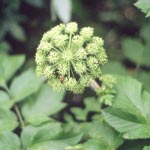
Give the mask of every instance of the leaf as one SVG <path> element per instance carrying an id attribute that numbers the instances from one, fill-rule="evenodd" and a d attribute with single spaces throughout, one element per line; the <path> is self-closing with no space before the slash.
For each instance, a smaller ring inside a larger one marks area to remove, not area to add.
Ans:
<path id="1" fill-rule="evenodd" d="M 0 136 L 0 150 L 20 150 L 21 144 L 19 139 L 17 135 L 13 133 L 9 132 L 3 132 L 5 133 L 1 133 Z"/>
<path id="2" fill-rule="evenodd" d="M 107 124 L 104 122 L 99 120 L 95 120 L 89 123 L 88 124 L 88 125 L 84 127 L 86 130 L 86 134 L 88 134 L 92 140 L 91 140 L 86 143 L 85 142 L 85 147 L 87 147 L 87 145 L 90 147 L 92 148 L 88 150 L 94 150 L 95 147 L 95 150 L 103 149 L 103 150 L 107 149 L 108 150 L 113 150 L 118 148 L 123 142 L 123 140 L 116 131 Z"/>
<path id="3" fill-rule="evenodd" d="M 0 133 L 6 131 L 11 131 L 15 129 L 18 125 L 17 119 L 16 116 L 12 111 L 0 108 Z"/>
<path id="4" fill-rule="evenodd" d="M 122 46 L 124 51 L 124 54 L 128 59 L 137 64 L 146 66 L 150 66 L 150 58 L 149 60 L 150 52 L 148 47 L 147 49 L 147 47 L 143 45 L 141 41 L 137 39 L 126 38 L 126 40 L 125 38 L 122 42 Z"/>
<path id="5" fill-rule="evenodd" d="M 84 109 L 80 108 L 74 108 L 76 107 L 72 108 L 71 107 L 71 111 L 75 116 L 78 120 L 86 121 L 87 116 L 88 112 Z"/>
<path id="6" fill-rule="evenodd" d="M 34 1 L 28 0 L 24 0 L 25 2 L 32 6 L 37 7 L 43 7 L 43 4 L 44 6 L 43 0 L 38 0 Z"/>
<path id="7" fill-rule="evenodd" d="M 23 64 L 25 60 L 25 56 L 23 55 L 16 55 L 10 56 L 4 55 L 0 55 L 0 77 L 6 80 L 7 81 L 11 79 L 11 78 L 16 72 Z"/>
<path id="8" fill-rule="evenodd" d="M 71 20 L 71 16 L 72 12 L 71 13 L 72 9 L 72 5 L 71 0 L 61 0 L 61 3 L 60 0 L 52 0 L 51 3 L 51 8 L 53 8 L 52 10 L 54 11 L 52 12 L 53 16 L 57 15 L 62 22 L 67 23 Z M 61 5 L 64 4 L 66 5 Z"/>
<path id="9" fill-rule="evenodd" d="M 22 111 L 24 117 L 26 121 L 32 124 L 40 124 L 46 121 L 50 120 L 49 116 L 58 112 L 66 106 L 66 104 L 62 102 L 65 92 L 66 91 L 59 92 L 53 91 L 49 86 L 45 85 L 41 88 L 41 89 L 39 93 L 35 99 L 33 98 L 30 99 L 23 104 Z"/>
<path id="10" fill-rule="evenodd" d="M 26 37 L 25 36 L 24 29 L 16 22 L 9 22 L 9 26 L 10 24 L 9 29 L 9 30 L 12 36 L 18 40 L 21 41 L 25 41 Z"/>
<path id="11" fill-rule="evenodd" d="M 104 65 L 106 66 L 102 66 L 102 72 L 105 74 L 111 74 L 126 75 L 127 74 L 127 70 L 125 68 L 120 62 L 116 61 L 110 61 L 106 64 Z"/>
<path id="12" fill-rule="evenodd" d="M 96 112 L 100 112 L 100 104 L 98 100 L 96 98 L 92 97 L 89 97 L 84 99 L 85 108 L 87 111 Z"/>
<path id="13" fill-rule="evenodd" d="M 115 128 L 118 132 L 122 133 L 124 138 L 131 139 L 140 139 L 149 138 L 150 136 L 150 93 L 146 92 L 147 91 L 142 91 L 142 87 L 141 83 L 129 77 L 118 77 L 117 92 L 118 93 L 116 98 L 111 108 L 106 109 L 102 112 L 105 119 L 109 125 Z"/>
<path id="14" fill-rule="evenodd" d="M 150 146 L 146 146 L 142 149 L 145 150 L 150 150 Z"/>
<path id="15" fill-rule="evenodd" d="M 91 139 L 89 140 L 85 143 L 83 145 L 83 150 L 115 150 L 109 145 L 108 145 L 102 141 L 101 141 L 97 139 Z"/>
<path id="16" fill-rule="evenodd" d="M 82 134 L 77 135 L 68 133 L 64 133 L 61 127 L 60 128 L 60 123 L 56 123 L 58 122 L 54 123 L 51 123 L 45 124 L 41 126 L 37 127 L 29 126 L 24 129 L 21 135 L 22 142 L 25 149 L 28 150 L 38 150 L 36 149 L 43 150 L 62 150 L 66 150 L 65 147 L 75 144 L 79 142 L 82 136 L 80 135 Z"/>
<path id="17" fill-rule="evenodd" d="M 36 76 L 35 72 L 32 70 L 30 69 L 24 72 L 19 76 L 15 77 L 11 84 L 10 89 L 10 91 L 15 102 L 16 102 L 20 101 L 24 99 L 30 95 L 36 92 L 39 88 L 41 86 L 42 80 Z"/>
<path id="18" fill-rule="evenodd" d="M 139 81 L 143 83 L 144 88 L 150 92 L 150 72 L 146 71 L 140 71 L 137 75 L 137 77 L 136 77 Z"/>
<path id="19" fill-rule="evenodd" d="M 134 4 L 137 8 L 141 9 L 142 12 L 146 13 L 146 17 L 149 17 L 150 15 L 150 1 L 148 0 L 139 0 Z"/>
<path id="20" fill-rule="evenodd" d="M 8 94 L 6 92 L 2 91 L 0 91 L 0 108 L 4 108 L 8 109 L 12 107 L 14 103 L 10 98 Z"/>

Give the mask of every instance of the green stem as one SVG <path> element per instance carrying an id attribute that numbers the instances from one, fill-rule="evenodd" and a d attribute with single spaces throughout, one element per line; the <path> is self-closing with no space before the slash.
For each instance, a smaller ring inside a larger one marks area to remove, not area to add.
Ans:
<path id="1" fill-rule="evenodd" d="M 16 103 L 14 106 L 14 109 L 16 113 L 18 120 L 20 124 L 20 127 L 23 129 L 25 126 L 23 119 L 23 118 L 19 109 Z M 12 98 L 12 96 L 7 86 L 5 86 L 5 89 L 7 93 L 8 93 L 10 98 Z"/>
<path id="2" fill-rule="evenodd" d="M 14 109 L 18 118 L 21 128 L 23 129 L 25 126 L 21 113 L 17 105 L 15 103 L 14 108 Z"/>

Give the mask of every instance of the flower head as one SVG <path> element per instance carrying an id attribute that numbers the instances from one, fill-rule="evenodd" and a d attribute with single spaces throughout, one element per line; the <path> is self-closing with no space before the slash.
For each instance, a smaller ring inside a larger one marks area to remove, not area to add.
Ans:
<path id="1" fill-rule="evenodd" d="M 107 56 L 104 48 L 103 47 L 103 42 L 102 38 L 94 36 L 94 29 L 90 27 L 85 27 L 80 30 L 79 31 L 77 23 L 71 22 L 66 25 L 62 24 L 58 25 L 47 32 L 43 36 L 37 49 L 35 59 L 37 66 L 36 71 L 38 75 L 43 76 L 47 81 L 49 85 L 58 90 L 64 88 L 75 93 L 79 93 L 83 92 L 84 88 L 89 86 L 90 81 L 94 80 L 95 78 L 99 78 L 101 74 L 101 66 L 107 62 Z"/>

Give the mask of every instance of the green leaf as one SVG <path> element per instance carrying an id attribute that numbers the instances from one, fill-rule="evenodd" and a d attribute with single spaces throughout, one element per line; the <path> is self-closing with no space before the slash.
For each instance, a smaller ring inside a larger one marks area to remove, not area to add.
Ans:
<path id="1" fill-rule="evenodd" d="M 4 55 L 0 55 L 0 77 L 6 80 L 7 82 L 16 72 L 23 64 L 25 60 L 25 56 L 23 55 L 16 55 L 10 56 Z"/>
<path id="2" fill-rule="evenodd" d="M 73 107 L 75 108 L 71 108 L 71 111 L 75 116 L 78 120 L 86 121 L 87 116 L 88 112 L 84 109 L 80 108 L 75 107 L 77 108 Z"/>
<path id="3" fill-rule="evenodd" d="M 150 146 L 146 146 L 142 149 L 145 150 L 150 150 Z"/>
<path id="4" fill-rule="evenodd" d="M 96 98 L 92 97 L 89 97 L 84 99 L 85 108 L 87 111 L 96 112 L 100 112 L 100 104 L 98 100 Z"/>
<path id="5" fill-rule="evenodd" d="M 65 148 L 68 146 L 73 145 L 79 142 L 82 136 L 80 135 L 82 134 L 77 135 L 68 133 L 64 133 L 60 125 L 62 124 L 55 122 L 57 123 L 50 123 L 37 127 L 30 126 L 25 128 L 22 133 L 21 136 L 22 141 L 23 145 L 26 150 L 38 150 L 36 149 L 43 150 L 62 150 L 66 150 Z"/>
<path id="6" fill-rule="evenodd" d="M 139 0 L 134 4 L 137 8 L 141 9 L 142 12 L 146 13 L 146 17 L 149 17 L 150 15 L 150 1 L 148 0 Z"/>
<path id="7" fill-rule="evenodd" d="M 65 92 L 66 91 L 57 92 L 52 90 L 49 86 L 45 85 L 41 88 L 41 89 L 39 93 L 36 98 L 32 98 L 27 101 L 23 104 L 22 111 L 24 117 L 26 121 L 32 124 L 40 124 L 51 119 L 47 116 L 49 116 L 58 112 L 66 106 L 66 104 L 62 102 Z"/>
<path id="8" fill-rule="evenodd" d="M 30 95 L 36 92 L 37 92 L 37 91 L 41 85 L 42 81 L 40 78 L 38 78 L 33 70 L 30 69 L 24 72 L 20 75 L 14 78 L 14 79 L 11 84 L 10 89 L 11 94 L 14 99 L 15 102 L 16 100 L 16 102 L 20 101 L 24 99 Z"/>
<path id="9" fill-rule="evenodd" d="M 141 41 L 137 39 L 136 39 L 127 38 L 123 40 L 122 43 L 123 51 L 124 49 L 124 54 L 128 59 L 137 64 L 146 66 L 150 66 L 150 58 L 149 60 L 150 53 L 149 48 L 143 45 Z"/>
<path id="10" fill-rule="evenodd" d="M 12 111 L 0 108 L 0 133 L 6 131 L 11 131 L 15 129 L 18 125 L 17 119 L 16 116 Z"/>
<path id="11" fill-rule="evenodd" d="M 146 71 L 142 71 L 138 72 L 138 73 L 136 77 L 139 81 L 143 83 L 144 88 L 150 92 L 150 72 Z"/>
<path id="12" fill-rule="evenodd" d="M 88 134 L 92 140 L 91 140 L 84 144 L 87 148 L 87 144 L 88 145 L 92 148 L 88 150 L 94 150 L 95 147 L 95 150 L 103 149 L 104 150 L 106 149 L 111 150 L 117 149 L 123 142 L 122 138 L 118 136 L 120 135 L 112 128 L 107 124 L 105 122 L 98 120 L 94 120 L 96 121 L 93 121 L 89 123 L 84 127 L 86 130 L 86 134 Z M 91 144 L 94 142 L 96 144 Z"/>
<path id="13" fill-rule="evenodd" d="M 24 0 L 25 2 L 32 6 L 37 7 L 42 7 L 44 5 L 43 0 L 38 0 L 34 1 L 28 0 Z"/>
<path id="14" fill-rule="evenodd" d="M 0 91 L 0 108 L 4 108 L 8 109 L 12 107 L 14 103 L 10 98 L 8 94 L 6 92 L 2 91 Z"/>
<path id="15" fill-rule="evenodd" d="M 115 128 L 118 132 L 123 133 L 124 138 L 131 139 L 135 139 L 150 138 L 150 93 L 147 92 L 142 90 L 142 86 L 141 83 L 129 77 L 118 77 L 117 92 L 117 96 L 113 103 L 112 107 L 105 110 L 103 112 L 104 117 L 108 124 Z"/>
<path id="16" fill-rule="evenodd" d="M 116 61 L 109 61 L 108 63 L 103 66 L 102 67 L 102 72 L 105 74 L 111 74 L 126 75 L 127 74 L 127 70 L 125 68 L 120 62 Z"/>
<path id="17" fill-rule="evenodd" d="M 110 145 L 106 145 L 108 144 L 103 141 L 101 141 L 97 139 L 91 139 L 89 140 L 85 143 L 83 145 L 83 150 L 114 150 L 114 147 L 113 149 Z"/>
<path id="18" fill-rule="evenodd" d="M 26 37 L 25 36 L 24 29 L 16 22 L 9 22 L 10 28 L 9 26 L 9 30 L 12 36 L 18 40 L 21 41 L 25 41 Z"/>
<path id="19" fill-rule="evenodd" d="M 9 132 L 3 132 L 5 133 L 1 133 L 0 136 L 0 150 L 20 150 L 21 144 L 19 139 L 17 135 L 13 133 Z"/>

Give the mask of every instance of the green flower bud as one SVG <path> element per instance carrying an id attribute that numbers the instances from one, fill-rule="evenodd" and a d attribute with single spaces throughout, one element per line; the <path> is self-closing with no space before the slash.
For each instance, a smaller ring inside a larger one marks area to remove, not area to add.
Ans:
<path id="1" fill-rule="evenodd" d="M 59 60 L 59 56 L 58 52 L 52 51 L 48 54 L 47 59 L 49 63 L 55 63 Z"/>
<path id="2" fill-rule="evenodd" d="M 95 36 L 92 38 L 92 43 L 95 43 L 98 47 L 102 47 L 104 44 L 104 42 L 102 38 Z"/>
<path id="3" fill-rule="evenodd" d="M 74 36 L 73 36 L 72 40 L 72 44 L 78 47 L 82 47 L 84 43 L 84 40 L 82 36 L 76 35 Z"/>
<path id="4" fill-rule="evenodd" d="M 99 52 L 99 48 L 97 44 L 91 43 L 89 43 L 86 47 L 87 52 L 90 54 L 95 54 Z"/>
<path id="5" fill-rule="evenodd" d="M 45 62 L 45 56 L 42 51 L 40 51 L 38 50 L 35 56 L 35 60 L 38 66 L 39 65 L 43 65 Z"/>
<path id="6" fill-rule="evenodd" d="M 85 64 L 80 62 L 78 62 L 74 65 L 74 69 L 76 73 L 81 75 L 82 74 L 86 72 L 86 68 L 87 68 Z"/>
<path id="7" fill-rule="evenodd" d="M 52 77 L 53 73 L 53 68 L 52 70 L 51 66 L 46 66 L 43 72 L 44 77 L 47 79 L 51 77 Z"/>
<path id="8" fill-rule="evenodd" d="M 86 59 L 87 57 L 87 53 L 85 49 L 81 48 L 79 48 L 76 53 L 77 60 L 78 59 Z"/>
<path id="9" fill-rule="evenodd" d="M 71 22 L 67 24 L 65 30 L 66 33 L 73 34 L 76 32 L 77 32 L 78 28 L 78 26 L 76 22 Z"/>
<path id="10" fill-rule="evenodd" d="M 53 43 L 55 47 L 61 47 L 65 45 L 68 38 L 68 36 L 66 35 L 58 35 L 53 38 Z"/>
<path id="11" fill-rule="evenodd" d="M 54 89 L 59 90 L 64 88 L 75 93 L 82 93 L 85 87 L 89 86 L 90 81 L 94 80 L 95 78 L 99 78 L 101 75 L 101 67 L 107 60 L 107 56 L 103 47 L 103 41 L 101 38 L 93 36 L 94 31 L 93 28 L 89 27 L 82 28 L 80 32 L 78 29 L 78 25 L 74 21 L 66 25 L 61 24 L 53 28 L 44 34 L 42 39 L 37 49 L 36 55 L 35 59 L 37 66 L 36 70 L 39 75 L 44 77 L 47 81 L 49 85 L 53 87 Z"/>
<path id="12" fill-rule="evenodd" d="M 82 27 L 80 34 L 84 39 L 86 41 L 90 40 L 92 38 L 94 31 L 94 29 L 90 27 L 84 27 L 83 29 Z"/>

